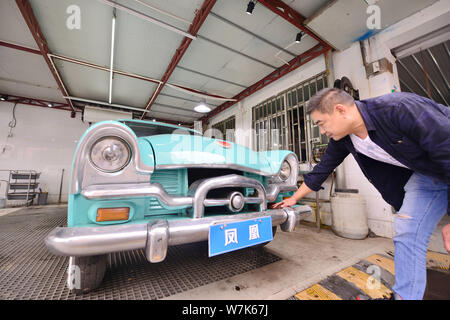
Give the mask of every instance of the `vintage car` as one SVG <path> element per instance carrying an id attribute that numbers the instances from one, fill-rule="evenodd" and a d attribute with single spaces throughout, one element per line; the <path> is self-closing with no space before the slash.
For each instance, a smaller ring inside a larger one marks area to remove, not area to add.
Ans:
<path id="1" fill-rule="evenodd" d="M 152 263 L 164 261 L 169 246 L 209 240 L 209 256 L 215 255 L 255 245 L 262 246 L 272 240 L 278 225 L 283 231 L 291 232 L 300 221 L 311 213 L 311 207 L 302 205 L 281 209 L 270 209 L 269 204 L 283 199 L 297 189 L 298 161 L 296 155 L 289 151 L 256 152 L 237 144 L 204 136 L 197 131 L 163 123 L 134 120 L 102 121 L 90 127 L 79 141 L 73 160 L 69 193 L 67 227 L 57 227 L 45 239 L 46 246 L 52 253 L 69 257 L 68 287 L 76 293 L 85 293 L 99 286 L 103 278 L 109 253 L 129 250 L 144 249 L 147 260 Z"/>

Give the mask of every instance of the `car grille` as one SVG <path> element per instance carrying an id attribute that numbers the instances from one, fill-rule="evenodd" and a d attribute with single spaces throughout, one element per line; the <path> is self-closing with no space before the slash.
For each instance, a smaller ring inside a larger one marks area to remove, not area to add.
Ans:
<path id="1" fill-rule="evenodd" d="M 187 174 L 186 169 L 178 169 L 174 170 L 157 170 L 152 174 L 150 182 L 153 183 L 160 183 L 164 188 L 170 195 L 185 195 L 187 192 Z M 154 197 L 150 197 L 148 201 L 148 210 L 146 216 L 154 215 L 167 214 L 175 214 L 182 213 L 184 209 L 175 209 L 169 210 L 163 207 L 158 199 Z"/>
<path id="2" fill-rule="evenodd" d="M 211 178 L 223 175 L 236 174 L 243 175 L 261 181 L 265 186 L 265 179 L 259 175 L 246 173 L 240 171 L 228 169 L 188 168 L 186 169 L 160 170 L 156 170 L 151 176 L 150 183 L 160 183 L 169 195 L 187 195 L 189 185 L 198 180 Z M 164 208 L 156 197 L 150 197 L 148 200 L 147 210 L 145 216 L 147 217 L 170 214 L 185 214 L 187 209 L 168 209 Z M 220 188 L 218 189 L 214 189 L 209 192 L 207 198 L 210 199 L 226 197 L 231 191 L 238 191 L 247 196 L 251 195 L 255 191 L 251 188 Z M 205 215 L 227 212 L 227 209 L 222 206 L 220 207 L 210 207 L 205 209 Z M 245 209 L 254 209 L 257 207 L 255 206 L 250 207 Z"/>

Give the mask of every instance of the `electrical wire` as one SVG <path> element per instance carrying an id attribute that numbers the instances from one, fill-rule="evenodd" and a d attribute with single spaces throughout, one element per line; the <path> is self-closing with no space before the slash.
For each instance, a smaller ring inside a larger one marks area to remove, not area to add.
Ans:
<path id="1" fill-rule="evenodd" d="M 8 138 L 11 137 L 12 137 L 12 129 L 16 126 L 17 122 L 17 120 L 15 116 L 15 110 L 17 105 L 17 101 L 14 105 L 12 114 L 13 118 L 9 123 L 8 125 L 10 129 L 9 130 Z"/>
<path id="2" fill-rule="evenodd" d="M 5 143 L 2 148 L 1 154 L 5 153 L 8 145 L 8 139 L 12 137 L 13 136 L 12 131 L 12 130 L 17 124 L 17 120 L 15 114 L 15 110 L 17 103 L 17 101 L 14 105 L 13 109 L 12 114 L 13 119 L 8 123 L 9 131 L 8 135 L 6 139 Z"/>

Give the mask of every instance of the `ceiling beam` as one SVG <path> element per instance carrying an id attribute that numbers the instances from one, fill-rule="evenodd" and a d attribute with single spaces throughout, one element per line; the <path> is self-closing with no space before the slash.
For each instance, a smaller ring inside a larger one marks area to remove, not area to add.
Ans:
<path id="1" fill-rule="evenodd" d="M 53 68 L 50 60 L 48 56 L 50 52 L 48 48 L 46 40 L 42 32 L 28 0 L 16 0 L 16 3 L 31 33 L 35 41 L 39 48 L 39 50 L 47 64 L 49 69 L 53 76 L 63 96 L 67 96 L 69 95 L 64 84 Z M 70 107 L 71 107 L 72 111 L 76 111 L 72 103 L 69 99 L 65 99 Z"/>
<path id="2" fill-rule="evenodd" d="M 8 42 L 2 41 L 0 41 L 0 46 L 8 47 L 14 49 L 39 55 L 42 55 L 40 51 L 32 48 Z"/>
<path id="3" fill-rule="evenodd" d="M 201 119 L 204 123 L 208 120 L 219 113 L 229 108 L 238 102 L 249 96 L 259 90 L 279 79 L 285 75 L 317 57 L 322 54 L 324 54 L 331 49 L 329 46 L 326 46 L 321 43 L 317 44 L 317 45 L 289 61 L 289 64 L 285 64 L 254 84 L 239 93 L 232 98 L 237 100 L 235 101 L 229 101 L 224 103 L 216 108 Z"/>
<path id="4" fill-rule="evenodd" d="M 299 29 L 313 38 L 326 47 L 330 47 L 331 46 L 307 28 L 304 24 L 305 18 L 299 13 L 281 0 L 258 0 L 258 4 L 259 3 L 264 6 L 290 23 Z"/>
<path id="5" fill-rule="evenodd" d="M 69 111 L 74 115 L 75 112 L 82 112 L 80 111 L 76 111 L 74 112 L 71 108 L 69 104 L 40 99 L 13 95 L 9 94 L 2 94 L 0 95 L 4 96 L 8 98 L 4 102 L 24 104 L 25 105 L 29 105 L 39 107 L 43 107 L 47 108 L 60 110 Z"/>
<path id="6" fill-rule="evenodd" d="M 190 45 L 192 41 L 192 38 L 184 37 L 181 44 L 176 51 L 163 76 L 160 83 L 157 88 L 152 95 L 145 108 L 145 110 L 149 110 L 168 80 Z M 188 31 L 189 34 L 196 36 L 200 28 L 206 19 L 209 13 L 217 0 L 204 0 L 202 7 L 198 11 Z M 145 113 L 144 112 L 140 119 L 144 118 Z"/>

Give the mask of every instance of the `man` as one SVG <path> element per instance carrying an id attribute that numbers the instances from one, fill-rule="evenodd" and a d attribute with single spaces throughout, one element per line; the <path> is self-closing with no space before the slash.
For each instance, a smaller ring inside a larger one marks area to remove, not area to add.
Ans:
<path id="1" fill-rule="evenodd" d="M 441 219 L 449 209 L 450 161 L 450 109 L 431 100 L 411 93 L 394 93 L 366 100 L 356 101 L 344 91 L 336 88 L 328 88 L 322 90 L 310 99 L 307 110 L 313 120 L 319 127 L 322 134 L 326 134 L 330 139 L 327 149 L 321 160 L 310 173 L 304 175 L 304 182 L 292 197 L 273 205 L 273 208 L 281 208 L 294 205 L 297 201 L 313 191 L 318 191 L 322 184 L 336 167 L 351 153 L 357 162 L 365 176 L 381 194 L 384 200 L 394 207 L 398 213 L 394 216 L 395 278 L 394 293 L 390 299 L 423 299 L 426 283 L 426 255 L 429 238 Z M 442 231 L 447 250 L 449 250 L 450 232 L 449 224 Z"/>

